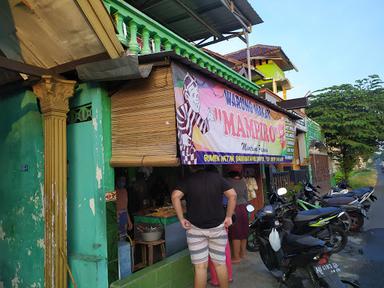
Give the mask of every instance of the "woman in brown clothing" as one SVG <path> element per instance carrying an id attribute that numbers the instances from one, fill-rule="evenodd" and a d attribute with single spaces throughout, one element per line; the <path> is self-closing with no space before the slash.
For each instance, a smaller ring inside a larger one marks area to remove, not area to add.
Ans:
<path id="1" fill-rule="evenodd" d="M 249 228 L 248 223 L 248 216 L 246 206 L 248 203 L 248 193 L 245 179 L 242 176 L 242 166 L 238 165 L 233 165 L 233 167 L 230 167 L 227 180 L 237 193 L 237 201 L 235 210 L 236 220 L 234 224 L 229 227 L 229 238 L 232 242 L 232 248 L 233 254 L 232 263 L 239 263 L 241 259 L 245 257 L 246 253 L 246 246 Z"/>

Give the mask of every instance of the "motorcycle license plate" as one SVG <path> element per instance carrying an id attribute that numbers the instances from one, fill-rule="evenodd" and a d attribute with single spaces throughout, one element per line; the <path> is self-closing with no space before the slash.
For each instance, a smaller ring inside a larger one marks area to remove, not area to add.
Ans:
<path id="1" fill-rule="evenodd" d="M 327 275 L 341 272 L 340 266 L 336 263 L 329 263 L 327 264 L 314 266 L 317 276 L 323 278 L 321 277 L 326 277 Z"/>

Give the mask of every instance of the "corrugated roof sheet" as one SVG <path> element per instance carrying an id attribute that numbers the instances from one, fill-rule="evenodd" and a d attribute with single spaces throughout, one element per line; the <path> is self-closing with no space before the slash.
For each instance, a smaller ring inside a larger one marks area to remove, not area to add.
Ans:
<path id="1" fill-rule="evenodd" d="M 174 0 L 160 0 L 156 1 L 138 0 L 124 0 L 128 3 L 157 21 L 188 41 L 193 41 L 208 38 L 214 35 L 207 27 L 197 20 L 184 8 Z M 243 28 L 236 18 L 222 2 L 221 0 L 180 0 L 180 2 L 191 10 L 212 29 L 222 34 Z M 234 0 L 233 2 L 237 9 L 246 19 L 250 26 L 252 26 L 263 22 L 261 18 L 246 0 Z"/>

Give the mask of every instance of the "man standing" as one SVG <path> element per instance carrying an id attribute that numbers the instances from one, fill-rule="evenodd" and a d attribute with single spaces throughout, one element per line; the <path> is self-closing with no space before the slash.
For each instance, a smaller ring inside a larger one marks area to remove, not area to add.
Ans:
<path id="1" fill-rule="evenodd" d="M 228 275 L 225 260 L 225 247 L 228 240 L 227 233 L 227 229 L 232 223 L 232 217 L 236 203 L 236 193 L 224 178 L 215 172 L 206 170 L 201 166 L 191 166 L 192 174 L 176 187 L 172 194 L 172 202 L 182 227 L 186 230 L 187 241 L 195 271 L 194 288 L 201 288 L 206 287 L 207 278 L 208 256 L 210 256 L 215 266 L 219 282 L 221 288 L 228 288 Z M 185 197 L 187 205 L 187 213 L 185 219 L 182 208 L 181 199 Z M 225 212 L 222 204 L 223 194 L 228 198 L 227 210 Z"/>

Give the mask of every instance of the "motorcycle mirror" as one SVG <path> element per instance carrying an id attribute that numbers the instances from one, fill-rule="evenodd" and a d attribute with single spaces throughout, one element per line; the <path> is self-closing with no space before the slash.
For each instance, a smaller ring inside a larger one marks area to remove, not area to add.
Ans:
<path id="1" fill-rule="evenodd" d="M 254 211 L 255 209 L 253 205 L 249 204 L 246 206 L 247 211 L 250 213 Z"/>
<path id="2" fill-rule="evenodd" d="M 288 192 L 286 188 L 282 187 L 281 189 L 280 187 L 277 191 L 277 193 L 279 196 L 283 196 L 284 195 L 288 193 L 286 192 Z"/>

